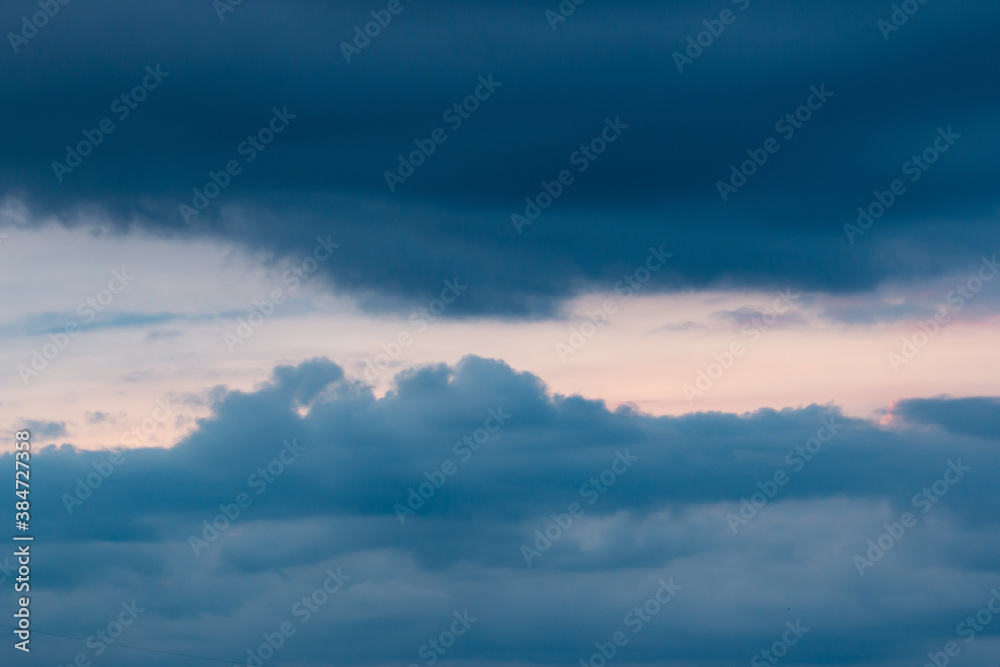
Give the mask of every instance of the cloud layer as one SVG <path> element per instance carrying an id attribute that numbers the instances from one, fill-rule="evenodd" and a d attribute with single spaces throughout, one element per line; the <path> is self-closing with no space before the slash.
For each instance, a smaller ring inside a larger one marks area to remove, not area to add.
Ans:
<path id="1" fill-rule="evenodd" d="M 996 399 L 973 399 L 981 427 L 955 428 L 971 400 L 925 399 L 895 405 L 893 429 L 844 416 L 833 406 L 658 418 L 574 397 L 549 395 L 539 379 L 495 361 L 470 356 L 456 367 L 432 366 L 400 375 L 394 391 L 379 400 L 326 359 L 275 369 L 272 381 L 252 393 L 226 392 L 194 433 L 171 449 L 134 449 L 119 455 L 48 446 L 34 459 L 37 571 L 46 573 L 38 589 L 36 628 L 84 638 L 133 597 L 146 610 L 121 642 L 235 660 L 287 619 L 298 628 L 274 664 L 427 664 L 417 651 L 466 608 L 478 621 L 444 658 L 480 663 L 573 664 L 621 628 L 628 611 L 655 595 L 660 577 L 684 587 L 622 650 L 622 664 L 720 664 L 746 660 L 781 637 L 786 620 L 811 628 L 795 649 L 795 662 L 846 663 L 912 661 L 954 639 L 958 622 L 985 605 L 996 583 L 997 503 L 991 471 L 997 470 Z M 292 613 L 296 600 L 309 595 L 339 566 L 351 579 L 307 624 Z M 860 566 L 870 546 L 908 511 L 917 521 L 879 558 Z M 68 642 L 43 648 L 55 660 L 69 661 L 77 648 Z M 127 651 L 110 651 L 107 664 L 126 664 Z M 979 646 L 988 645 L 997 629 L 986 625 Z"/>
<path id="2" fill-rule="evenodd" d="M 4 52 L 3 85 L 19 91 L 0 112 L 4 127 L 17 128 L 0 157 L 3 193 L 27 202 L 33 218 L 56 214 L 69 223 L 109 217 L 118 228 L 142 225 L 173 235 L 211 235 L 297 259 L 310 255 L 317 238 L 332 235 L 346 250 L 320 270 L 374 309 L 426 301 L 455 276 L 471 288 L 447 316 L 489 313 L 518 316 L 550 313 L 562 299 L 594 285 L 612 284 L 661 244 L 676 255 L 653 290 L 732 285 L 851 292 L 867 290 L 885 280 L 944 275 L 1000 247 L 996 223 L 996 86 L 985 85 L 979 64 L 997 60 L 995 2 L 927 3 L 886 40 L 878 25 L 893 9 L 869 3 L 733 2 L 734 20 L 680 73 L 675 59 L 721 10 L 691 2 L 588 4 L 552 29 L 544 2 L 485 3 L 459 8 L 440 2 L 403 3 L 401 12 L 348 63 L 341 49 L 379 6 L 246 2 L 220 19 L 210 3 L 188 0 L 154 8 L 105 1 L 65 7 L 25 46 Z M 843 229 L 897 180 L 906 185 L 883 216 L 852 244 Z M 53 166 L 105 118 L 115 127 L 71 173 L 56 175 Z M 770 137 L 780 147 L 724 202 L 717 186 L 761 150 Z M 391 192 L 385 177 L 438 129 L 447 137 Z M 526 215 L 526 199 L 555 190 L 564 169 L 573 179 L 532 224 L 516 230 L 511 214 Z M 228 183 L 189 226 L 178 209 L 213 180 Z M 939 128 L 961 135 L 925 171 L 911 161 L 939 140 Z M 287 109 L 294 117 L 260 150 L 245 142 Z M 606 118 L 629 125 L 598 155 L 579 150 L 606 131 Z M 0 25 L 19 26 L 24 9 L 10 4 L 0 15 Z M 805 109 L 822 86 L 832 94 L 815 110 Z M 479 90 L 474 112 L 454 112 Z M 120 101 L 145 85 L 134 109 Z M 498 81 L 488 94 L 479 80 Z"/>

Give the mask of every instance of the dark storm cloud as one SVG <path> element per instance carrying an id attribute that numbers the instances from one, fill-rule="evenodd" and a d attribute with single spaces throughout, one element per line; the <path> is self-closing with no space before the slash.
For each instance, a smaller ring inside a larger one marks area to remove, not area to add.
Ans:
<path id="1" fill-rule="evenodd" d="M 352 586 L 284 649 L 281 659 L 303 665 L 417 663 L 416 651 L 457 610 L 470 609 L 480 625 L 446 659 L 571 665 L 622 626 L 623 615 L 655 593 L 658 577 L 674 577 L 684 593 L 628 649 L 628 662 L 659 664 L 666 654 L 704 665 L 746 660 L 781 634 L 784 622 L 802 618 L 811 633 L 795 654 L 802 662 L 849 663 L 878 635 L 880 650 L 868 660 L 912 660 L 954 637 L 954 625 L 986 602 L 995 583 L 998 498 L 993 494 L 997 430 L 988 431 L 997 399 L 909 401 L 896 411 L 910 420 L 980 425 L 972 430 L 886 429 L 824 406 L 734 414 L 708 413 L 658 418 L 577 397 L 551 396 L 536 376 L 514 371 L 502 363 L 470 356 L 455 367 L 433 366 L 400 374 L 394 390 L 380 400 L 326 359 L 275 369 L 272 381 L 251 392 L 224 392 L 194 432 L 171 449 L 143 448 L 113 454 L 47 446 L 32 459 L 37 569 L 46 574 L 35 601 L 48 629 L 84 637 L 123 601 L 135 599 L 149 611 L 130 636 L 130 643 L 234 660 L 288 618 L 293 602 L 322 584 L 325 569 L 343 566 Z M 907 510 L 920 522 L 861 578 L 852 560 Z M 522 549 L 575 501 L 585 511 L 528 566 Z M 764 493 L 779 470 L 791 478 L 734 534 L 728 519 L 752 493 Z M 422 483 L 433 481 L 449 459 L 457 469 L 401 524 L 397 510 Z M 923 517 L 914 498 L 947 475 L 951 462 L 968 468 Z M 243 492 L 253 500 L 216 538 L 204 528 Z M 284 452 L 286 461 L 259 493 L 261 473 Z M 913 590 L 929 568 L 942 573 L 935 587 Z M 603 492 L 596 485 L 609 468 L 618 472 Z M 191 536 L 208 538 L 195 556 Z"/>
<path id="2" fill-rule="evenodd" d="M 348 64 L 339 45 L 385 3 L 244 2 L 220 21 L 210 1 L 188 0 L 155 5 L 105 1 L 66 4 L 18 53 L 3 48 L 3 193 L 24 197 L 37 215 L 54 212 L 74 221 L 107 214 L 120 229 L 139 224 L 170 234 L 210 235 L 295 258 L 307 256 L 319 235 L 331 234 L 347 251 L 321 268 L 334 283 L 363 296 L 369 307 L 430 299 L 445 278 L 457 277 L 471 287 L 447 314 L 543 314 L 586 284 L 602 284 L 641 262 L 648 246 L 665 244 L 674 257 L 654 289 L 735 285 L 849 292 L 868 289 L 880 281 L 946 273 L 1000 247 L 996 221 L 997 85 L 989 64 L 1000 54 L 994 35 L 1000 8 L 988 1 L 928 2 L 886 41 L 876 24 L 891 14 L 891 3 L 785 3 L 762 0 L 747 3 L 586 3 L 553 31 L 544 15 L 556 2 L 402 3 L 403 11 Z M 908 189 L 852 246 L 842 228 L 897 178 Z M 448 136 L 423 165 L 390 192 L 383 174 L 439 126 Z M 241 170 L 191 225 L 185 225 L 178 208 L 232 159 Z M 535 222 L 516 233 L 510 218 L 567 168 L 575 180 Z M 781 147 L 724 203 L 715 186 L 771 136 Z M 737 18 L 680 74 L 672 55 L 728 7 Z M 51 166 L 106 117 L 116 126 L 78 167 L 58 180 Z M 914 183 L 901 169 L 949 127 L 962 136 Z M 580 174 L 570 155 L 604 130 L 606 117 L 629 126 Z M 295 117 L 251 163 L 237 146 L 285 108 Z M 442 114 L 491 75 L 500 84 L 456 130 Z M 823 86 L 833 94 L 793 136 L 774 125 Z M 16 1 L 0 10 L 0 27 L 16 31 L 36 4 Z M 126 117 L 116 99 L 146 82 L 145 97 Z"/>
<path id="3" fill-rule="evenodd" d="M 893 412 L 916 424 L 938 425 L 950 433 L 971 435 L 991 440 L 996 440 L 1000 431 L 1000 399 L 989 397 L 961 398 L 940 397 L 928 399 L 910 399 L 901 401 L 894 407 Z"/>

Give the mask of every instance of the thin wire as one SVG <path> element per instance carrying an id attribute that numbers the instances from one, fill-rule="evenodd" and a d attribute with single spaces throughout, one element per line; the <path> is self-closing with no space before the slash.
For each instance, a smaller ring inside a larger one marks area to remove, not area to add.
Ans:
<path id="1" fill-rule="evenodd" d="M 107 644 L 111 647 L 127 649 L 160 654 L 191 658 L 223 663 L 237 666 L 240 662 L 229 660 L 223 660 L 215 658 L 185 654 L 145 648 L 126 645 L 117 643 Z M 72 640 L 86 642 L 87 639 L 34 630 L 30 632 L 43 635 Z M 18 630 L 16 627 L 0 624 L 0 627 L 9 629 Z M 268 663 L 263 663 L 263 667 L 267 667 Z"/>

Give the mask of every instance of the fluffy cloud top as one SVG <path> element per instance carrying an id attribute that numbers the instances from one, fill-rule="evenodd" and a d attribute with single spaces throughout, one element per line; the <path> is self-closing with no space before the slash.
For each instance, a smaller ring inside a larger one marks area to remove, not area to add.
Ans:
<path id="1" fill-rule="evenodd" d="M 171 449 L 130 449 L 117 458 L 68 446 L 44 448 L 33 460 L 37 629 L 84 638 L 115 618 L 114 611 L 133 599 L 146 610 L 120 642 L 244 662 L 247 651 L 287 620 L 297 628 L 273 664 L 427 664 L 417 653 L 465 610 L 478 619 L 443 659 L 478 663 L 574 664 L 622 628 L 631 639 L 621 650 L 622 664 L 711 664 L 744 661 L 780 638 L 787 620 L 810 628 L 794 649 L 796 662 L 846 663 L 912 661 L 956 638 L 956 625 L 985 605 L 996 582 L 997 510 L 993 473 L 997 468 L 997 399 L 904 401 L 895 408 L 896 428 L 844 417 L 833 405 L 738 415 L 713 413 L 657 418 L 575 397 L 551 396 L 537 378 L 492 360 L 468 357 L 456 367 L 434 366 L 398 375 L 395 390 L 379 400 L 326 359 L 275 369 L 271 382 L 250 393 L 226 392 L 194 433 Z M 681 591 L 635 635 L 622 623 L 670 577 Z M 340 567 L 350 582 L 304 622 L 292 610 Z M 908 511 L 915 520 L 881 557 L 869 549 L 896 523 Z M 65 642 L 39 648 L 54 661 L 69 661 L 81 647 Z M 106 664 L 130 664 L 127 650 L 109 650 Z M 997 628 L 987 625 L 978 637 L 994 636 Z"/>

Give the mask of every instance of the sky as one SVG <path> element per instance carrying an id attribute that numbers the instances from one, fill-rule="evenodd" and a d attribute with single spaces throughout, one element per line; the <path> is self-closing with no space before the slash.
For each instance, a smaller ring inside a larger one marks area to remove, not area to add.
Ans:
<path id="1" fill-rule="evenodd" d="M 245 665 L 427 667 L 830 665 L 995 665 L 1000 643 L 997 494 L 1000 393 L 996 372 L 1000 309 L 997 31 L 1000 5 L 977 1 L 842 2 L 542 2 L 179 0 L 163 5 L 103 0 L 13 0 L 1 6 L 0 128 L 0 426 L 7 435 L 0 465 L 15 470 L 15 433 L 31 432 L 31 653 L 16 648 L 16 547 L 0 551 L 5 665 Z M 13 474 L 0 513 L 14 527 Z"/>

